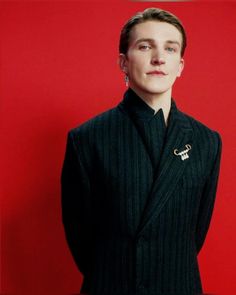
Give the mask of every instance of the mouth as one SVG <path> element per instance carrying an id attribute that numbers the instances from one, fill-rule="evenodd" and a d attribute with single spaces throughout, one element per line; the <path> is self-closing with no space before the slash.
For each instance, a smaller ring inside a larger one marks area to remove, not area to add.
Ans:
<path id="1" fill-rule="evenodd" d="M 146 73 L 147 75 L 162 76 L 168 75 L 162 71 L 154 70 L 156 71 L 151 71 Z"/>

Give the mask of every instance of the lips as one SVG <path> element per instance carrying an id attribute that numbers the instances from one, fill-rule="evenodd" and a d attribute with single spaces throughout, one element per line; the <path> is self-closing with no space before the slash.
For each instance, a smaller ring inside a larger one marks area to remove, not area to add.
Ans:
<path id="1" fill-rule="evenodd" d="M 156 71 L 151 71 L 146 73 L 147 75 L 151 75 L 164 76 L 167 74 L 162 71 L 154 70 Z"/>

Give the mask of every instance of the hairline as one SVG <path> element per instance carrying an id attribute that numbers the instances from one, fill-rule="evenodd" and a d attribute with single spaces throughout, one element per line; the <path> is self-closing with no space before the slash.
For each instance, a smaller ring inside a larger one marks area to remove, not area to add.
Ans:
<path id="1" fill-rule="evenodd" d="M 156 8 L 148 8 L 143 11 L 138 13 L 129 19 L 123 27 L 121 33 L 120 38 L 119 53 L 121 53 L 126 54 L 129 48 L 130 44 L 130 36 L 132 32 L 136 25 L 147 22 L 148 21 L 154 21 L 167 23 L 175 27 L 179 32 L 181 36 L 181 44 L 180 53 L 182 58 L 184 55 L 187 43 L 187 38 L 185 29 L 180 19 L 176 16 L 170 12 L 168 11 Z"/>
<path id="2" fill-rule="evenodd" d="M 145 23 L 149 21 L 158 22 L 166 23 L 171 25 L 177 29 L 180 35 L 181 41 L 182 42 L 179 42 L 175 40 L 168 40 L 164 42 L 171 43 L 177 43 L 180 47 L 181 51 L 182 50 L 183 44 L 183 37 L 181 31 L 174 25 L 166 21 L 164 21 L 156 19 L 148 19 L 144 20 L 133 25 L 130 30 L 129 33 L 129 37 L 127 50 L 126 54 L 127 53 L 129 49 L 131 42 L 130 44 L 132 32 L 135 27 L 140 24 Z M 144 40 L 146 39 L 147 41 L 150 40 L 150 41 L 155 39 L 149 38 L 140 38 Z M 121 51 L 120 53 L 122 53 Z"/>

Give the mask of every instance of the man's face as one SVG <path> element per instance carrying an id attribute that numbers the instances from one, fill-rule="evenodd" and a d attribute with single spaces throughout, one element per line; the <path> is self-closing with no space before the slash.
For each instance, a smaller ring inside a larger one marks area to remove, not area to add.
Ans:
<path id="1" fill-rule="evenodd" d="M 130 32 L 130 42 L 128 51 L 126 55 L 120 54 L 119 60 L 121 69 L 129 76 L 130 87 L 137 91 L 141 95 L 150 94 L 152 95 L 164 93 L 169 91 L 171 94 L 171 89 L 176 77 L 179 77 L 182 71 L 184 63 L 183 59 L 181 57 L 182 36 L 178 29 L 169 23 L 156 21 L 146 21 L 146 22 L 135 25 Z"/>

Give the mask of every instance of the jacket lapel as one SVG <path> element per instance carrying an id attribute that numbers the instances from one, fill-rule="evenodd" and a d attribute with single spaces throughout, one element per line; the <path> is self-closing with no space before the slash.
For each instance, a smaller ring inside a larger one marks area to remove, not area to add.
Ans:
<path id="1" fill-rule="evenodd" d="M 193 144 L 192 140 L 193 132 L 189 121 L 183 113 L 178 110 L 173 100 L 172 102 L 170 120 L 169 120 L 167 133 L 166 140 L 164 145 L 162 154 L 157 172 L 154 177 L 153 185 L 145 208 L 139 226 L 137 234 L 141 235 L 146 228 L 160 213 L 162 209 L 174 191 L 179 180 L 183 174 L 185 168 L 188 162 L 191 161 L 191 157 L 184 160 L 180 156 L 174 154 L 174 149 L 178 149 L 178 151 L 182 151 L 186 149 L 185 145 L 190 144 L 193 149 Z M 190 155 L 191 154 L 191 150 L 187 153 Z"/>

